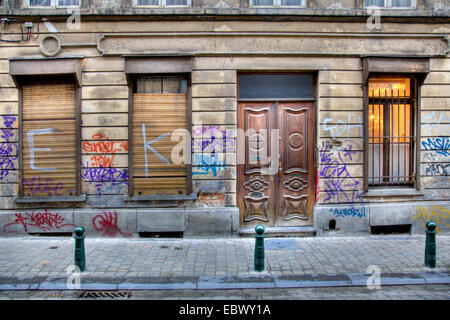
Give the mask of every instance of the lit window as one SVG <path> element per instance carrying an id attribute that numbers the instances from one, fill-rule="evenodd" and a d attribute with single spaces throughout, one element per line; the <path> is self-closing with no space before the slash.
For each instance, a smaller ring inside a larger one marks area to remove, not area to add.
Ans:
<path id="1" fill-rule="evenodd" d="M 368 179 L 369 185 L 412 185 L 414 182 L 414 110 L 417 100 L 414 93 L 415 83 L 415 79 L 405 78 L 373 78 L 369 80 L 369 90 L 368 94 L 369 100 L 368 108 L 369 120 L 369 129 L 368 144 L 369 148 L 368 167 Z"/>
<path id="2" fill-rule="evenodd" d="M 416 4 L 416 0 L 364 0 L 364 5 L 366 8 L 369 7 L 390 8 L 415 8 Z"/>
<path id="3" fill-rule="evenodd" d="M 181 6 L 185 7 L 191 5 L 191 0 L 133 0 L 135 6 L 148 7 L 164 7 Z"/>
<path id="4" fill-rule="evenodd" d="M 250 0 L 250 6 L 253 7 L 305 7 L 306 1 L 307 0 Z"/>

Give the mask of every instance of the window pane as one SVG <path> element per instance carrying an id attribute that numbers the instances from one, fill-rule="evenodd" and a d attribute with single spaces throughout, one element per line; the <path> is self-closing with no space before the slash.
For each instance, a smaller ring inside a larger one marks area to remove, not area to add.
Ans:
<path id="1" fill-rule="evenodd" d="M 265 75 L 239 75 L 239 98 L 244 99 L 283 99 L 314 98 L 313 81 L 312 75 L 298 74 L 300 75 L 280 75 L 269 74 Z"/>
<path id="2" fill-rule="evenodd" d="M 302 6 L 302 0 L 281 0 L 281 6 Z"/>
<path id="3" fill-rule="evenodd" d="M 272 6 L 274 5 L 273 0 L 253 0 L 253 6 Z"/>
<path id="4" fill-rule="evenodd" d="M 137 0 L 136 5 L 141 6 L 158 6 L 159 4 L 159 0 Z"/>
<path id="5" fill-rule="evenodd" d="M 58 0 L 58 6 L 79 6 L 79 1 L 81 0 Z"/>
<path id="6" fill-rule="evenodd" d="M 365 0 L 364 3 L 365 7 L 376 6 L 380 7 L 384 7 L 385 6 L 384 1 L 386 0 Z"/>
<path id="7" fill-rule="evenodd" d="M 164 77 L 163 80 L 163 93 L 186 93 L 187 85 L 187 80 L 181 77 Z"/>
<path id="8" fill-rule="evenodd" d="M 369 97 L 389 97 L 392 95 L 395 97 L 409 97 L 411 93 L 410 92 L 410 79 L 383 78 L 381 79 L 371 79 L 370 82 Z"/>
<path id="9" fill-rule="evenodd" d="M 136 81 L 135 88 L 135 93 L 162 93 L 162 79 L 163 78 L 159 77 L 143 76 L 145 77 L 138 77 Z"/>
<path id="10" fill-rule="evenodd" d="M 410 157 L 409 150 L 411 137 L 410 124 L 410 105 L 398 104 L 390 104 L 390 144 L 391 148 L 390 153 L 391 154 L 390 161 L 390 168 L 391 176 L 390 181 L 398 184 L 409 178 L 409 163 Z"/>
<path id="11" fill-rule="evenodd" d="M 187 0 L 166 0 L 166 6 L 187 6 Z"/>
<path id="12" fill-rule="evenodd" d="M 412 7 L 412 0 L 392 0 L 392 7 Z"/>
<path id="13" fill-rule="evenodd" d="M 413 82 L 407 78 L 373 78 L 369 80 L 369 142 L 369 164 L 369 184 L 382 185 L 404 185 L 413 183 L 413 134 L 413 104 L 416 100 L 410 95 L 412 94 Z"/>
<path id="14" fill-rule="evenodd" d="M 30 6 L 49 6 L 51 5 L 51 1 L 49 0 L 30 0 Z"/>
<path id="15" fill-rule="evenodd" d="M 378 183 L 382 183 L 383 163 L 382 159 L 383 151 L 383 128 L 384 106 L 379 104 L 375 105 L 369 105 L 369 178 L 369 183 L 372 184 Z"/>

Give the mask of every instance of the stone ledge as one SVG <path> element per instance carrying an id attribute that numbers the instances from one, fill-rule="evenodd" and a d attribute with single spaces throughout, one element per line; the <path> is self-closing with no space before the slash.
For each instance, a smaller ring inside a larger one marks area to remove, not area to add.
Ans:
<path id="1" fill-rule="evenodd" d="M 122 209 L 116 208 L 81 209 L 45 209 L 25 208 L 14 210 L 0 210 L 0 236 L 13 236 L 18 234 L 37 233 L 47 234 L 58 233 L 72 233 L 75 227 L 80 225 L 85 228 L 87 237 L 138 237 L 138 232 L 183 232 L 185 236 L 222 235 L 236 235 L 239 229 L 239 209 L 235 207 L 208 207 L 204 208 L 157 208 L 153 209 L 145 208 Z"/>
<path id="2" fill-rule="evenodd" d="M 363 236 L 369 234 L 372 226 L 380 226 L 411 225 L 410 234 L 423 234 L 425 231 L 425 223 L 430 220 L 434 221 L 438 226 L 437 232 L 447 234 L 450 230 L 450 220 L 447 215 L 450 209 L 450 201 L 446 200 L 436 201 L 404 201 L 400 202 L 372 203 L 338 204 L 328 205 L 317 205 L 314 210 L 315 220 L 315 225 L 317 229 L 317 236 Z M 331 220 L 335 220 L 335 230 L 328 230 L 329 224 Z"/>
<path id="3" fill-rule="evenodd" d="M 31 203 L 60 202 L 85 202 L 86 200 L 86 196 L 87 195 L 84 194 L 77 196 L 57 196 L 35 197 L 19 197 L 15 198 L 15 202 L 18 203 Z"/>
<path id="4" fill-rule="evenodd" d="M 141 210 L 137 210 L 136 224 L 137 226 L 137 232 L 183 232 L 186 230 L 185 225 L 184 209 L 159 209 L 149 210 L 143 209 Z"/>
<path id="5" fill-rule="evenodd" d="M 422 196 L 424 195 L 423 190 L 418 190 L 414 188 L 373 188 L 368 190 L 365 194 L 361 196 L 362 198 L 379 197 L 386 197 L 407 196 Z"/>
<path id="6" fill-rule="evenodd" d="M 292 236 L 311 236 L 315 235 L 316 231 L 315 226 L 300 226 L 298 227 L 269 227 L 265 228 L 264 234 L 266 237 L 275 236 L 287 236 L 285 237 Z M 244 236 L 251 236 L 255 235 L 255 229 L 250 227 L 251 228 L 243 228 L 239 229 L 239 235 Z"/>
<path id="7" fill-rule="evenodd" d="M 113 8 L 80 8 L 80 15 L 84 17 L 89 16 L 138 16 L 147 17 L 152 15 L 156 17 L 161 16 L 173 16 L 177 17 L 185 15 L 190 17 L 197 16 L 201 17 L 208 16 L 271 16 L 275 17 L 292 16 L 311 16 L 332 18 L 333 17 L 357 17 L 367 19 L 370 15 L 366 9 L 337 9 L 337 10 L 322 8 L 313 9 L 309 8 Z M 431 18 L 440 19 L 450 17 L 450 10 L 419 10 L 413 9 L 409 10 L 395 9 L 393 10 L 382 10 L 382 15 L 384 19 L 391 17 L 395 18 L 399 17 L 404 18 Z M 17 16 L 58 16 L 67 17 L 71 15 L 66 9 L 46 9 L 30 8 L 12 9 L 6 8 L 0 8 L 0 15 Z"/>
<path id="8" fill-rule="evenodd" d="M 208 207 L 204 208 L 185 208 L 185 215 L 186 229 L 185 236 L 208 235 L 232 235 L 236 233 L 239 227 L 239 209 L 235 207 Z"/>

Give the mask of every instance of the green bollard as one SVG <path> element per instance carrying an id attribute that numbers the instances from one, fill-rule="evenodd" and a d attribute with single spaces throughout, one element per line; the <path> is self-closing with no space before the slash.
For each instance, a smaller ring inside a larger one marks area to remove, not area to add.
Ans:
<path id="1" fill-rule="evenodd" d="M 426 229 L 426 235 L 425 256 L 425 265 L 426 267 L 435 268 L 436 266 L 436 233 L 435 228 L 436 230 L 436 225 L 434 222 L 430 221 L 426 224 L 427 231 Z"/>
<path id="2" fill-rule="evenodd" d="M 255 227 L 256 236 L 255 234 L 255 242 L 254 263 L 254 271 L 261 272 L 264 270 L 264 262 L 265 258 L 264 245 L 264 233 L 265 229 L 263 225 L 259 225 Z"/>
<path id="3" fill-rule="evenodd" d="M 84 240 L 85 237 L 84 234 L 85 230 L 82 226 L 78 226 L 74 231 L 75 235 L 74 234 L 75 242 L 75 251 L 74 264 L 79 267 L 79 268 L 82 273 L 85 269 L 86 265 L 85 253 Z"/>

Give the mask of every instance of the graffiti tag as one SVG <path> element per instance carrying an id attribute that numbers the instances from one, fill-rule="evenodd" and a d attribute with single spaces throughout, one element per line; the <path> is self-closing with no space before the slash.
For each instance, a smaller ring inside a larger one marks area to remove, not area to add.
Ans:
<path id="1" fill-rule="evenodd" d="M 435 222 L 437 226 L 435 231 L 440 232 L 440 227 L 450 227 L 450 221 L 448 220 L 450 217 L 450 211 L 442 206 L 434 205 L 432 210 L 430 213 L 430 208 L 422 206 L 418 206 L 416 211 L 416 215 L 413 216 L 413 219 L 419 222 L 422 227 L 425 227 L 427 222 L 431 220 Z M 449 221 L 449 223 L 446 222 Z"/>
<path id="2" fill-rule="evenodd" d="M 192 175 L 203 174 L 209 174 L 211 171 L 214 177 L 216 177 L 220 171 L 225 170 L 226 166 L 225 162 L 222 162 L 217 159 L 217 156 L 213 155 L 195 154 L 194 157 L 194 165 L 197 166 L 197 170 L 199 170 L 199 172 L 192 172 Z"/>
<path id="3" fill-rule="evenodd" d="M 354 217 L 356 216 L 360 218 L 366 216 L 366 209 L 363 207 L 359 208 L 355 208 L 351 207 L 353 208 L 338 208 L 330 209 L 329 211 L 333 213 L 336 217 Z"/>
<path id="4" fill-rule="evenodd" d="M 64 190 L 64 184 L 60 182 L 55 184 L 53 179 L 43 179 L 39 176 L 34 176 L 30 179 L 24 180 L 24 187 L 28 188 L 31 195 L 41 194 L 45 194 L 49 196 L 61 196 L 60 190 Z M 71 193 L 73 191 L 68 189 L 67 193 Z"/>
<path id="5" fill-rule="evenodd" d="M 447 157 L 450 156 L 450 141 L 449 137 L 445 136 L 440 137 L 429 138 L 425 141 L 422 141 L 422 144 L 425 149 L 426 150 L 430 150 L 434 151 L 439 154 L 443 155 Z"/>
<path id="6" fill-rule="evenodd" d="M 106 184 L 112 182 L 113 186 L 117 185 L 124 184 L 128 185 L 128 170 L 126 169 L 110 168 L 112 167 L 105 168 L 101 167 L 97 168 L 93 167 L 89 167 L 89 163 L 88 162 L 85 164 L 82 163 L 82 168 L 84 169 L 82 173 L 82 178 L 84 181 L 96 183 L 95 187 L 98 195 L 100 195 Z"/>
<path id="7" fill-rule="evenodd" d="M 1 137 L 5 140 L 0 145 L 0 180 L 9 175 L 11 170 L 16 169 L 14 163 L 17 159 L 17 156 L 15 156 L 17 149 L 17 145 L 10 142 L 10 140 L 13 136 L 11 129 L 13 124 L 16 120 L 16 116 L 3 116 L 3 123 L 6 129 L 2 128 L 2 133 Z"/>
<path id="8" fill-rule="evenodd" d="M 429 164 L 427 168 L 425 170 L 426 175 L 436 175 L 449 176 L 450 174 L 450 163 L 432 163 L 434 164 Z"/>
<path id="9" fill-rule="evenodd" d="M 338 202 L 353 202 L 359 199 L 364 193 L 358 190 L 360 183 L 351 176 L 347 169 L 346 164 L 339 164 L 338 160 L 333 160 L 330 151 L 331 144 L 327 142 L 328 143 L 322 143 L 322 147 L 320 151 L 320 164 L 319 175 L 323 179 L 325 186 L 323 191 L 327 193 L 327 197 L 323 202 L 327 202 L 331 200 L 335 200 Z"/>
<path id="10" fill-rule="evenodd" d="M 330 124 L 327 124 L 334 121 L 330 118 L 324 119 L 322 126 L 323 130 L 325 131 L 329 131 L 333 138 L 344 136 L 346 137 L 350 137 L 350 130 L 353 128 L 359 128 L 361 138 L 363 135 L 363 127 L 362 122 L 360 117 L 358 117 L 357 124 L 352 124 L 351 117 L 351 115 L 348 115 L 348 119 L 347 122 L 345 122 L 341 120 L 337 120 L 335 124 L 328 125 Z"/>
<path id="11" fill-rule="evenodd" d="M 103 235 L 111 237 L 115 237 L 118 233 L 123 236 L 130 237 L 133 235 L 130 233 L 126 233 L 122 232 L 118 226 L 117 227 L 118 217 L 117 212 L 112 213 L 112 212 L 103 211 L 103 214 L 100 214 L 94 217 L 92 221 L 93 227 Z"/>
<path id="12" fill-rule="evenodd" d="M 54 214 L 49 212 L 46 208 L 43 212 L 35 212 L 27 213 L 29 212 L 19 213 L 15 214 L 15 221 L 11 223 L 4 225 L 3 230 L 4 232 L 8 232 L 7 230 L 9 226 L 14 225 L 22 225 L 26 233 L 29 227 L 34 227 L 38 228 L 43 231 L 49 231 L 62 228 L 67 226 L 71 226 L 76 227 L 74 224 L 64 223 L 64 218 L 57 213 Z"/>

